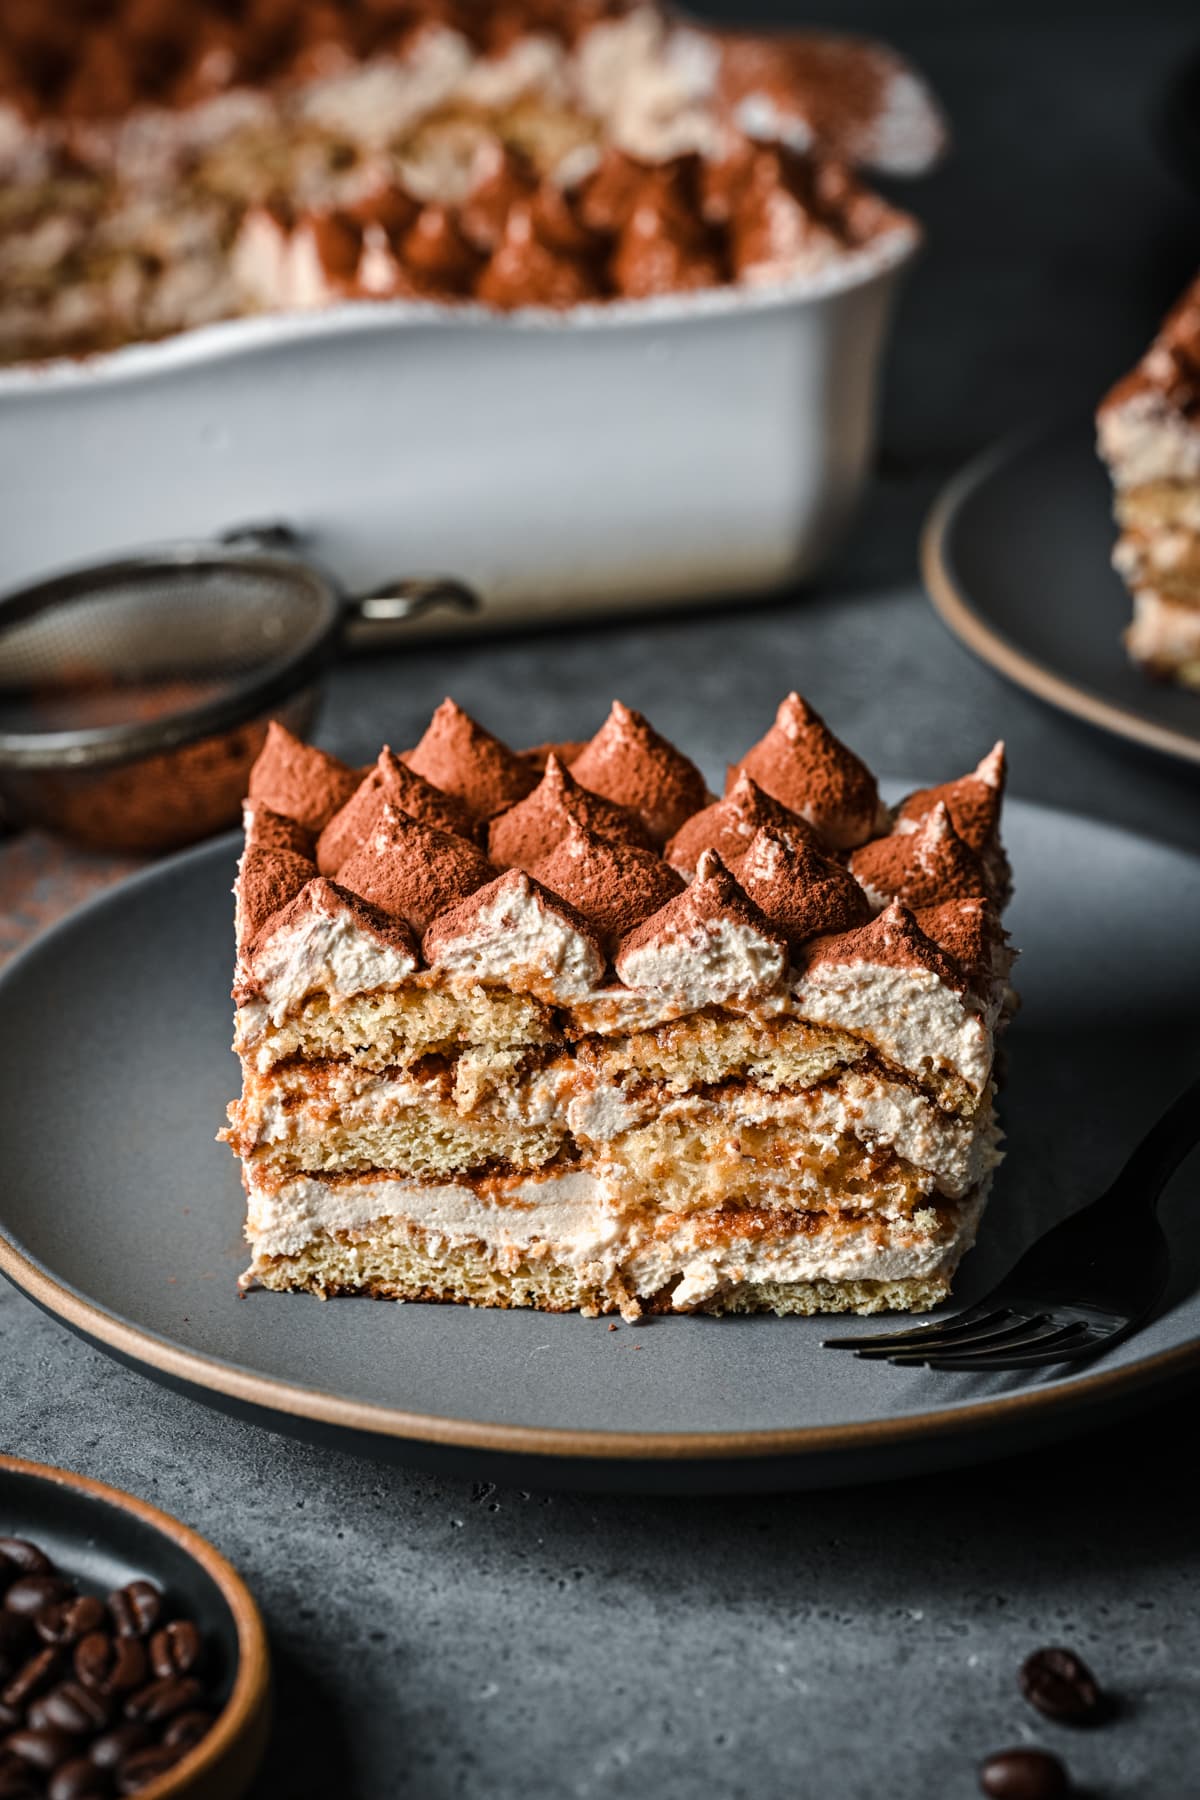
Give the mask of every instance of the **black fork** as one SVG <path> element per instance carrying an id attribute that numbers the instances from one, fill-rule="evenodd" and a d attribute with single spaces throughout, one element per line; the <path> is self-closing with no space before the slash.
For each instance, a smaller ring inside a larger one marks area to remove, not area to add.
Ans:
<path id="1" fill-rule="evenodd" d="M 1181 1094 L 1136 1149 L 1106 1193 L 1043 1235 L 983 1301 L 946 1320 L 889 1334 L 827 1338 L 824 1347 L 853 1350 L 862 1359 L 884 1359 L 901 1366 L 985 1372 L 1031 1368 L 1090 1357 L 1121 1342 L 1146 1323 L 1163 1297 L 1170 1272 L 1169 1248 L 1155 1212 L 1163 1189 L 1184 1158 L 1200 1139 L 1200 1077 Z"/>

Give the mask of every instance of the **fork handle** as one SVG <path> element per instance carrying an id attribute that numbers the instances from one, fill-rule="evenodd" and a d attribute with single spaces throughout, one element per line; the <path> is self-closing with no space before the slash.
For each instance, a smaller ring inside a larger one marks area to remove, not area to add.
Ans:
<path id="1" fill-rule="evenodd" d="M 1153 1210 L 1167 1182 L 1184 1158 L 1200 1139 L 1200 1077 L 1196 1078 L 1175 1100 L 1129 1157 L 1109 1192 L 1109 1197 L 1126 1206 L 1139 1199 Z"/>

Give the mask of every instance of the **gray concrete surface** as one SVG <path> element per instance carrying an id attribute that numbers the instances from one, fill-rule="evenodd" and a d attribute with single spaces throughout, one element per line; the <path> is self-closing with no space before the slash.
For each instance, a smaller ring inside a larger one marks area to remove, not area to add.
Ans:
<path id="1" fill-rule="evenodd" d="M 79 1344 L 7 1287 L 0 1291 L 0 1445 L 128 1486 L 197 1525 L 243 1568 L 262 1602 L 280 1665 L 278 1730 L 260 1796 L 400 1797 L 702 1795 L 953 1800 L 974 1793 L 976 1759 L 1005 1743 L 1035 1740 L 1063 1750 L 1089 1793 L 1170 1800 L 1200 1791 L 1200 1561 L 1187 1413 L 1149 1409 L 1136 1424 L 1036 1458 L 888 1488 L 746 1501 L 641 1502 L 518 1493 L 429 1478 L 276 1439 L 170 1394 Z M 956 158 L 911 198 L 930 226 L 931 247 L 906 296 L 890 383 L 880 478 L 849 549 L 815 592 L 769 605 L 420 652 L 343 669 L 323 721 L 329 746 L 361 758 L 407 734 L 446 690 L 515 739 L 574 734 L 618 693 L 714 763 L 760 730 L 784 684 L 795 682 L 879 768 L 944 772 L 1003 732 L 1013 748 L 1014 790 L 1200 845 L 1197 779 L 1070 724 L 1004 686 L 951 642 L 931 613 L 915 575 L 915 536 L 930 494 L 960 456 L 1036 411 L 1084 405 L 1135 350 L 1200 251 L 1200 208 L 1161 166 L 1148 132 L 1147 110 L 1158 83 L 1200 22 L 1193 8 L 862 4 L 825 16 L 890 32 L 930 70 L 959 125 Z M 1023 1654 L 1046 1640 L 1075 1644 L 1126 1699 L 1120 1722 L 1086 1737 L 1039 1723 L 1016 1696 L 1014 1671 Z"/>

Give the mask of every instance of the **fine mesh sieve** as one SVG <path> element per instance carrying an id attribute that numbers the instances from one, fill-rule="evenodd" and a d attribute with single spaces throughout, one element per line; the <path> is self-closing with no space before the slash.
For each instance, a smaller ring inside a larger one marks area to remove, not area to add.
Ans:
<path id="1" fill-rule="evenodd" d="M 232 823 L 271 717 L 303 734 L 315 713 L 320 677 L 337 653 L 343 627 L 351 617 L 393 627 L 437 605 L 475 608 L 478 598 L 460 583 L 443 579 L 395 581 L 365 595 L 345 596 L 326 573 L 300 556 L 286 527 L 231 533 L 223 542 L 177 543 L 52 577 L 0 599 L 0 797 L 12 819 L 42 825 L 95 847 L 148 851 L 180 846 Z"/>

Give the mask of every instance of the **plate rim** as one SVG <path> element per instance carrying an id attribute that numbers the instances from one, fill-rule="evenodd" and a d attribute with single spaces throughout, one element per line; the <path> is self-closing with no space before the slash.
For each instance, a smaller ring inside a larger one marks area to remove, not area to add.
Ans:
<path id="1" fill-rule="evenodd" d="M 998 471 L 1034 447 L 1079 427 L 1077 419 L 1046 421 L 1006 436 L 971 458 L 941 489 L 926 517 L 920 536 L 920 570 L 931 601 L 942 622 L 965 647 L 1011 682 L 1050 705 L 1098 728 L 1178 759 L 1200 766 L 1200 728 L 1194 735 L 1157 722 L 1080 687 L 1019 648 L 976 607 L 951 570 L 947 542 L 964 504 Z"/>
<path id="2" fill-rule="evenodd" d="M 231 1610 L 237 1638 L 238 1660 L 233 1686 L 211 1732 L 163 1778 L 146 1789 L 148 1800 L 169 1800 L 173 1796 L 214 1796 L 244 1791 L 265 1750 L 271 1681 L 269 1644 L 259 1607 L 239 1571 L 209 1540 L 170 1513 L 132 1493 L 78 1472 L 0 1451 L 0 1472 L 65 1489 L 132 1516 L 171 1542 L 208 1574 Z"/>
<path id="3" fill-rule="evenodd" d="M 267 1375 L 201 1351 L 190 1350 L 102 1308 L 55 1277 L 9 1238 L 0 1218 L 0 1273 L 37 1305 L 78 1334 L 139 1369 L 220 1400 L 354 1434 L 448 1450 L 472 1450 L 541 1459 L 548 1468 L 569 1460 L 660 1465 L 675 1462 L 747 1462 L 797 1456 L 812 1460 L 856 1451 L 889 1450 L 914 1442 L 952 1438 L 1033 1414 L 1043 1416 L 1116 1400 L 1200 1367 L 1200 1335 L 1132 1363 L 1078 1378 L 1067 1377 L 1014 1393 L 903 1415 L 835 1425 L 811 1425 L 739 1431 L 623 1431 L 458 1419 L 360 1400 Z M 80 905 L 32 940 L 0 973 L 0 998 L 15 972 L 95 914 L 122 906 L 127 895 L 238 844 L 241 833 L 232 831 L 155 862 Z M 1191 861 L 1190 853 L 1176 844 L 1068 809 L 1021 800 L 1032 811 L 1066 817 Z"/>

